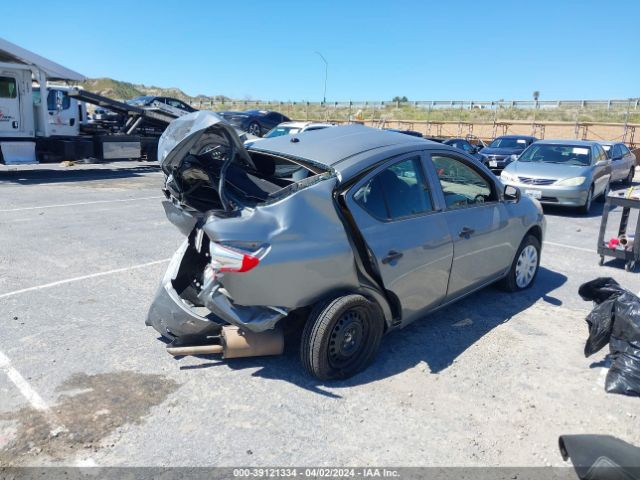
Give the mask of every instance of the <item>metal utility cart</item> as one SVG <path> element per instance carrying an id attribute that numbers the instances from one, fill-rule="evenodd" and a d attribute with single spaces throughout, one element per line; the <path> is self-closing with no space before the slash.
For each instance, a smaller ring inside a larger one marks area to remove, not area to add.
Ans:
<path id="1" fill-rule="evenodd" d="M 597 251 L 600 256 L 600 265 L 603 265 L 605 256 L 621 259 L 625 261 L 625 271 L 632 271 L 635 267 L 636 263 L 640 261 L 640 214 L 636 220 L 635 228 L 629 232 L 629 219 L 632 208 L 636 210 L 640 213 L 640 199 L 632 198 L 625 198 L 626 191 L 611 193 L 606 199 L 602 216 L 598 241 Z M 629 233 L 634 232 L 635 236 L 632 248 L 628 250 L 626 249 L 609 248 L 605 242 L 605 236 L 607 223 L 610 211 L 614 206 L 619 206 L 623 208 L 618 231 L 618 238 Z"/>

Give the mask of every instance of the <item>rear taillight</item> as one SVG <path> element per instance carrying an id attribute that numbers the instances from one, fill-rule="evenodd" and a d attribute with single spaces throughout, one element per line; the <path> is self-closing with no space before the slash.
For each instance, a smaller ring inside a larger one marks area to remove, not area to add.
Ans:
<path id="1" fill-rule="evenodd" d="M 210 245 L 211 265 L 213 269 L 219 272 L 234 272 L 238 273 L 250 271 L 260 263 L 260 259 L 258 257 L 230 247 L 224 246 L 212 241 Z"/>

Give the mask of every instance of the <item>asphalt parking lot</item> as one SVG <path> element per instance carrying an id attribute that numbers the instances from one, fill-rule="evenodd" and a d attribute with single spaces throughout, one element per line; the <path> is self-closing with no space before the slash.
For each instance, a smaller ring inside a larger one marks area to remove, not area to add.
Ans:
<path id="1" fill-rule="evenodd" d="M 166 219 L 160 203 L 162 175 L 154 164 L 125 162 L 116 164 L 0 169 L 0 465 L 232 466 L 236 465 L 419 466 L 529 466 L 564 465 L 557 450 L 557 436 L 566 433 L 607 433 L 640 446 L 640 417 L 637 399 L 604 393 L 605 350 L 586 360 L 582 353 L 588 330 L 584 318 L 591 306 L 576 295 L 580 284 L 599 276 L 612 276 L 631 291 L 640 292 L 640 273 L 625 272 L 622 264 L 613 260 L 599 267 L 595 247 L 602 209 L 598 203 L 589 217 L 561 209 L 546 209 L 547 227 L 540 274 L 533 289 L 510 295 L 491 287 L 385 338 L 374 365 L 351 380 L 324 384 L 308 377 L 300 367 L 295 346 L 289 346 L 283 357 L 222 361 L 214 357 L 173 359 L 154 331 L 144 325 L 145 314 L 168 260 L 181 241 L 181 235 Z"/>

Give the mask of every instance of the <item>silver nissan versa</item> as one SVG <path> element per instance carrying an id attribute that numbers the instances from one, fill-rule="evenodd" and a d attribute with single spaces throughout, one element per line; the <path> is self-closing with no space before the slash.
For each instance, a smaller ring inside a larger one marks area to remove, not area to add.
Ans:
<path id="1" fill-rule="evenodd" d="M 417 138 L 357 125 L 345 126 L 263 140 L 246 150 L 232 127 L 213 112 L 198 112 L 181 117 L 170 124 L 160 140 L 159 159 L 166 178 L 164 208 L 168 218 L 186 237 L 173 257 L 148 314 L 147 322 L 170 341 L 168 351 L 174 355 L 222 353 L 227 358 L 282 353 L 283 330 L 302 322 L 301 359 L 306 370 L 320 379 L 347 378 L 365 367 L 373 359 L 384 333 L 407 324 L 476 290 L 499 280 L 508 291 L 524 290 L 534 281 L 539 265 L 545 221 L 539 203 L 521 196 L 518 188 L 504 187 L 490 171 L 459 149 Z"/>

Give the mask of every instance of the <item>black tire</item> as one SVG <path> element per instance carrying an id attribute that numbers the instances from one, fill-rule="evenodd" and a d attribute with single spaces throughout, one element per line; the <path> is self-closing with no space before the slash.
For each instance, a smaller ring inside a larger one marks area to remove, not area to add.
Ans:
<path id="1" fill-rule="evenodd" d="M 585 204 L 579 208 L 580 213 L 585 214 L 585 215 L 590 213 L 593 201 L 594 189 L 593 185 L 589 188 L 588 197 Z"/>
<path id="2" fill-rule="evenodd" d="M 262 137 L 262 133 L 260 125 L 256 122 L 251 122 L 253 123 L 250 123 L 247 129 L 247 132 L 258 137 Z"/>
<path id="3" fill-rule="evenodd" d="M 598 197 L 598 201 L 599 203 L 603 203 L 605 202 L 610 190 L 610 182 L 606 187 L 602 194 Z"/>
<path id="4" fill-rule="evenodd" d="M 310 374 L 321 380 L 346 379 L 364 369 L 373 359 L 379 346 L 384 330 L 384 320 L 380 307 L 360 295 L 350 294 L 317 304 L 311 312 L 303 330 L 301 342 L 301 363 Z"/>
<path id="5" fill-rule="evenodd" d="M 633 183 L 633 179 L 635 175 L 635 166 L 632 166 L 624 182 L 627 185 L 632 185 Z"/>
<path id="6" fill-rule="evenodd" d="M 510 269 L 506 277 L 499 284 L 502 289 L 509 292 L 517 292 L 531 287 L 535 281 L 539 270 L 541 251 L 541 246 L 538 238 L 533 235 L 528 234 L 523 240 L 517 251 Z M 521 254 L 525 248 L 530 245 L 534 247 L 537 253 L 537 260 L 534 273 L 528 284 L 519 287 L 516 276 L 516 272 Z"/>

